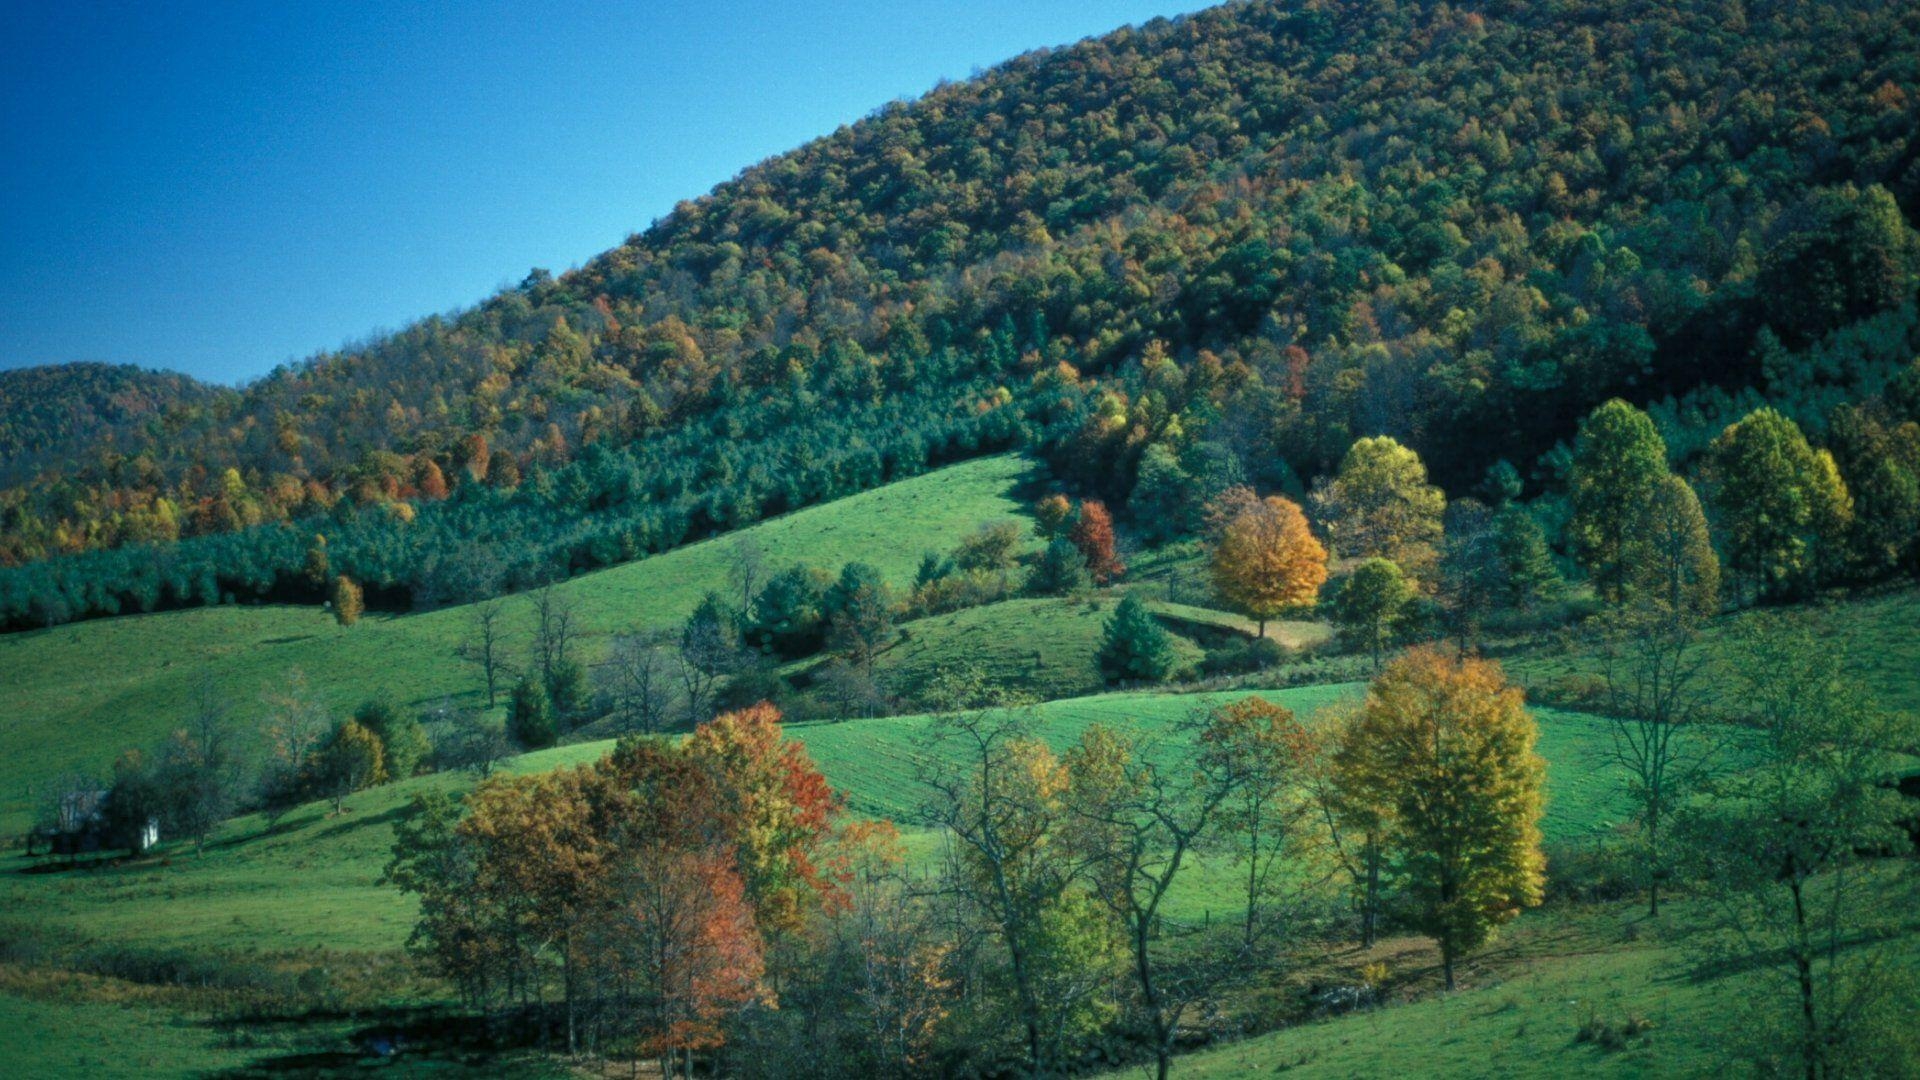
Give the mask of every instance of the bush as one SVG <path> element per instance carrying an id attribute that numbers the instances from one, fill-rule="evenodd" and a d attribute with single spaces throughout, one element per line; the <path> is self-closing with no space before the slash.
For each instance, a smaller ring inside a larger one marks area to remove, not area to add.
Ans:
<path id="1" fill-rule="evenodd" d="M 1277 667 L 1288 659 L 1288 648 L 1270 638 L 1245 639 L 1238 638 L 1208 652 L 1201 665 L 1203 676 L 1245 674 Z"/>

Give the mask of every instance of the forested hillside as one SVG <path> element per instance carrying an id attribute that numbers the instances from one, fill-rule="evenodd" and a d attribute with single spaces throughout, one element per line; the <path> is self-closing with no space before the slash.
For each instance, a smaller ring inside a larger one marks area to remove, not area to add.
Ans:
<path id="1" fill-rule="evenodd" d="M 1216 490 L 1241 478 L 1289 490 L 1332 467 L 1356 437 L 1386 433 L 1418 451 L 1444 486 L 1460 492 L 1505 458 L 1536 488 L 1559 482 L 1557 446 L 1594 404 L 1616 395 L 1650 406 L 1681 456 L 1762 401 L 1774 402 L 1820 440 L 1831 403 L 1871 396 L 1920 349 L 1914 282 L 1920 278 L 1920 9 L 1887 3 L 1381 3 L 1241 3 L 1023 58 L 897 106 L 747 171 L 579 270 L 556 277 L 540 272 L 475 308 L 277 371 L 240 392 L 179 401 L 0 494 L 0 621 L 38 626 L 89 615 L 254 597 L 317 598 L 330 574 L 361 580 L 372 603 L 399 606 L 472 597 L 630 558 L 990 449 L 1023 444 L 1053 454 L 1061 477 L 1118 505 L 1185 482 Z"/>
<path id="2" fill-rule="evenodd" d="M 130 433 L 135 446 L 147 446 L 166 435 L 163 417 L 206 405 L 221 392 L 178 373 L 146 370 L 129 365 L 80 364 L 0 370 L 0 483 L 15 485 L 30 479 L 37 466 L 68 459 L 93 442 L 120 441 Z"/>

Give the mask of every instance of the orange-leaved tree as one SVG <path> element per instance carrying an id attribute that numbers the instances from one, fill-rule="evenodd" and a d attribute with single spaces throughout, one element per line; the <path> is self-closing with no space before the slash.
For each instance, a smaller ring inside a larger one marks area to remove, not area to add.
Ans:
<path id="1" fill-rule="evenodd" d="M 1249 502 L 1224 526 L 1212 556 L 1212 573 L 1216 590 L 1228 604 L 1257 621 L 1258 635 L 1264 637 L 1266 622 L 1289 608 L 1313 602 L 1327 577 L 1326 550 L 1312 534 L 1300 506 L 1282 497 L 1274 496 Z"/>
<path id="2" fill-rule="evenodd" d="M 782 738 L 779 709 L 765 702 L 717 717 L 699 726 L 688 740 L 687 750 L 693 761 L 719 776 L 738 820 L 739 861 L 749 898 L 765 931 L 795 930 L 811 905 L 830 899 L 835 887 L 830 875 L 823 871 L 823 861 L 842 803 L 802 745 Z"/>
<path id="3" fill-rule="evenodd" d="M 1069 534 L 1069 540 L 1080 551 L 1095 582 L 1101 584 L 1107 583 L 1124 573 L 1125 567 L 1117 554 L 1111 515 L 1101 501 L 1088 499 L 1082 502 Z"/>

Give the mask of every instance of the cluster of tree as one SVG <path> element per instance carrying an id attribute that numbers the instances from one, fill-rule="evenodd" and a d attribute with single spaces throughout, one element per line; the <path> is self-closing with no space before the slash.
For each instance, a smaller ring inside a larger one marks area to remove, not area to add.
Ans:
<path id="1" fill-rule="evenodd" d="M 728 1070 L 751 1075 L 907 1074 L 1016 1066 L 1046 1076 L 1072 1061 L 1094 1038 L 1117 1033 L 1167 1068 L 1181 1028 L 1231 987 L 1272 969 L 1282 948 L 1313 930 L 1296 894 L 1304 866 L 1330 855 L 1356 863 L 1351 881 L 1370 933 L 1383 912 L 1439 942 L 1446 971 L 1541 894 L 1540 781 L 1532 721 L 1493 665 L 1424 651 L 1389 666 L 1350 719 L 1317 738 L 1284 709 L 1255 697 L 1201 710 L 1160 742 L 1095 725 L 1061 754 L 1034 736 L 1032 717 L 972 673 L 952 670 L 937 680 L 943 710 L 923 754 L 924 818 L 950 839 L 937 876 L 912 875 L 892 826 L 849 821 L 800 746 L 781 739 L 776 711 L 764 704 L 715 718 L 680 743 L 633 737 L 592 767 L 486 782 L 462 806 L 428 795 L 398 831 L 389 879 L 422 898 L 413 945 L 480 1007 L 544 1007 L 572 1050 L 659 1058 L 669 1074 L 697 1052 L 724 1056 Z M 1216 923 L 1173 919 L 1164 901 L 1201 854 L 1227 858 L 1244 871 L 1245 917 Z"/>
<path id="2" fill-rule="evenodd" d="M 151 748 L 125 750 L 104 778 L 77 772 L 57 779 L 44 793 L 28 849 L 68 847 L 83 833 L 89 850 L 124 850 L 139 856 L 154 837 L 203 844 L 216 827 L 239 811 L 261 810 L 273 817 L 307 801 L 329 799 L 338 814 L 352 793 L 433 770 L 468 770 L 484 776 L 514 749 L 500 723 L 446 702 L 416 716 L 385 697 L 368 700 L 346 717 L 335 718 L 310 690 L 303 676 L 295 670 L 263 696 L 261 714 L 253 723 L 236 722 L 228 696 L 208 678 L 197 684 L 189 720 Z"/>
<path id="3" fill-rule="evenodd" d="M 1495 458 L 1527 463 L 1569 435 L 1580 415 L 1617 393 L 1712 417 L 1755 394 L 1813 404 L 1860 398 L 1912 351 L 1916 242 L 1909 222 L 1920 188 L 1910 56 L 1920 33 L 1914 17 L 1833 0 L 1746 13 L 1703 0 L 1645 12 L 1595 0 L 1478 9 L 1337 1 L 1308 8 L 1261 0 L 1029 55 L 756 166 L 575 272 L 534 275 L 476 308 L 280 370 L 241 390 L 167 404 L 0 490 L 0 564 L 39 564 L 0 573 L 0 615 L 10 627 L 236 597 L 319 598 L 298 572 L 311 534 L 328 533 L 336 565 L 377 605 L 468 598 L 637 555 L 994 446 L 1047 448 L 1062 476 L 1153 530 L 1192 529 L 1218 494 L 1242 482 L 1299 496 L 1300 479 L 1330 472 L 1358 435 L 1385 434 L 1418 451 L 1450 489 L 1468 488 Z"/>

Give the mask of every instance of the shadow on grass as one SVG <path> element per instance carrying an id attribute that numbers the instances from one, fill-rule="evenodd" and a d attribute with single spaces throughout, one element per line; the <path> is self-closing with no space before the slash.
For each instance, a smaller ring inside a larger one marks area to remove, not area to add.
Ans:
<path id="1" fill-rule="evenodd" d="M 490 1017 L 449 1010 L 439 1005 L 350 1011 L 318 1010 L 296 1014 L 258 1015 L 209 1021 L 208 1026 L 225 1034 L 230 1044 L 243 1048 L 256 1036 L 310 1043 L 306 1048 L 268 1055 L 216 1075 L 234 1080 L 269 1077 L 328 1077 L 359 1074 L 371 1068 L 430 1066 L 435 1072 L 450 1070 L 488 1076 L 511 1075 L 512 1068 L 501 1057 L 539 1047 L 555 1023 L 550 1010 L 531 1009 Z M 335 1026 L 356 1021 L 362 1025 L 342 1033 Z"/>

